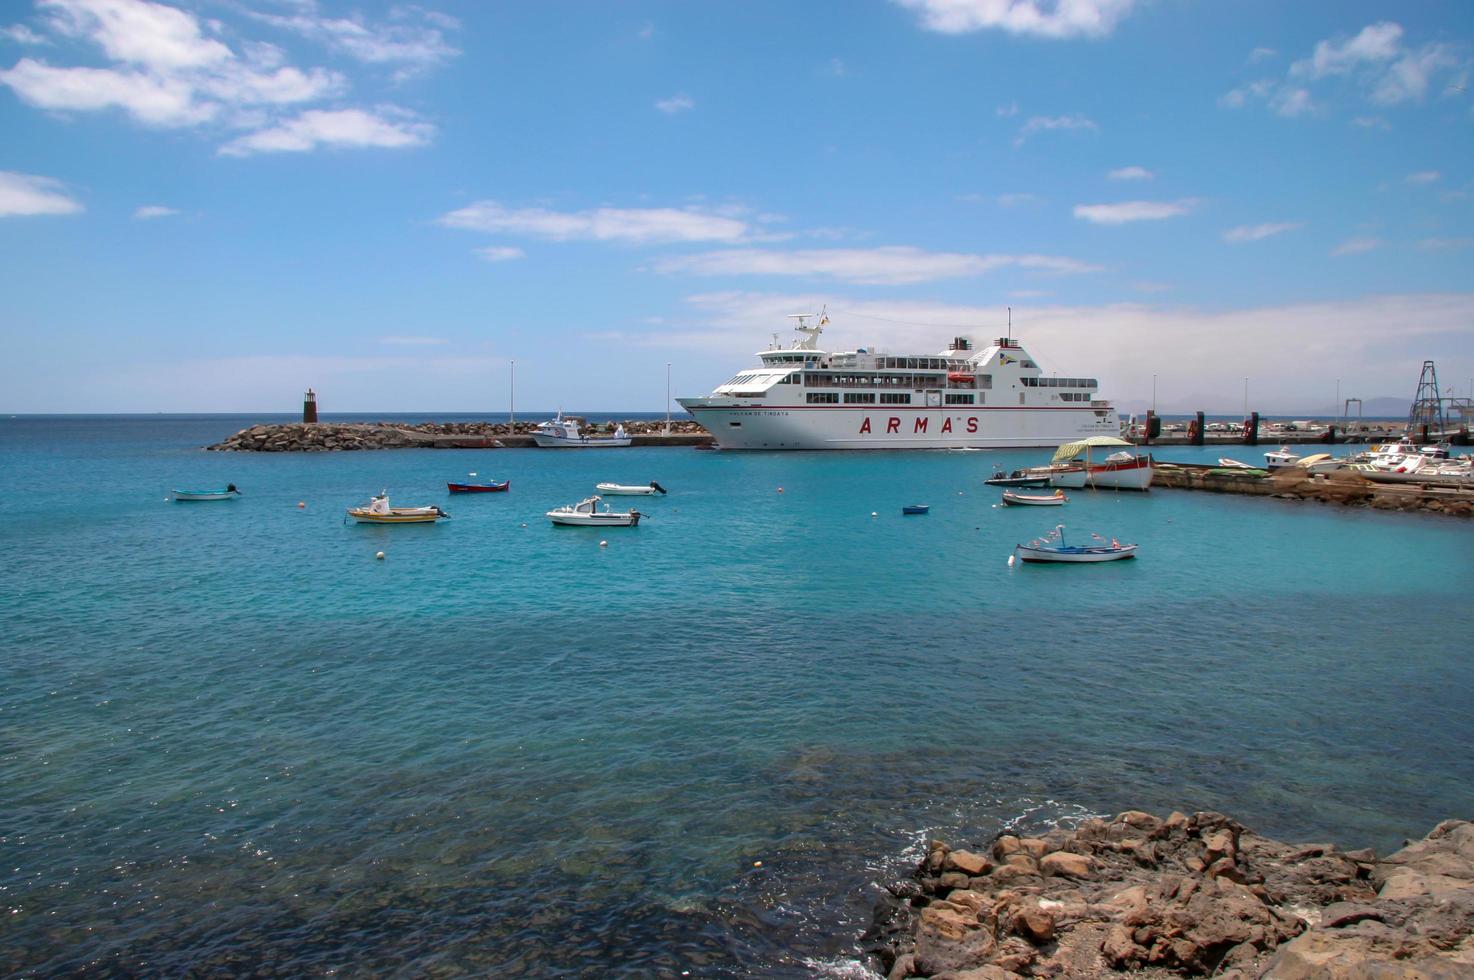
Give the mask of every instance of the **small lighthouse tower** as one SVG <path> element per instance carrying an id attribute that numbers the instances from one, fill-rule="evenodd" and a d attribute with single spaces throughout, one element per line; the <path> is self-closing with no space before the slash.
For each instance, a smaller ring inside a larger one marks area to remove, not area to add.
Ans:
<path id="1" fill-rule="evenodd" d="M 315 392 L 310 388 L 304 393 L 303 414 L 302 419 L 303 423 L 318 423 L 318 416 L 316 398 Z"/>

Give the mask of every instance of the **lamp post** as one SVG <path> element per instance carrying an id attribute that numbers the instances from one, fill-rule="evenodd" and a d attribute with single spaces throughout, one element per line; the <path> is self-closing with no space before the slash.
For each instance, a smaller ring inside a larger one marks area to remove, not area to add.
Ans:
<path id="1" fill-rule="evenodd" d="M 515 428 L 515 361 L 513 358 L 510 362 L 509 410 L 509 417 L 510 429 L 514 434 Z"/>
<path id="2" fill-rule="evenodd" d="M 1153 373 L 1152 380 L 1152 413 L 1155 417 L 1157 409 L 1157 375 Z"/>
<path id="3" fill-rule="evenodd" d="M 667 361 L 666 410 L 666 417 L 664 431 L 664 435 L 670 435 L 671 415 L 671 363 Z"/>

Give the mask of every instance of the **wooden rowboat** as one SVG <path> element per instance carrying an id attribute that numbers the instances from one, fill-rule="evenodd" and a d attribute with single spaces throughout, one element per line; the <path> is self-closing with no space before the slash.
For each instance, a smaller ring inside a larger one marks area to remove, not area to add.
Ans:
<path id="1" fill-rule="evenodd" d="M 1062 506 L 1068 499 L 1061 490 L 1057 490 L 1051 495 L 1030 495 L 1017 493 L 1006 489 L 1002 495 L 1002 503 L 1006 505 L 1051 506 Z"/>

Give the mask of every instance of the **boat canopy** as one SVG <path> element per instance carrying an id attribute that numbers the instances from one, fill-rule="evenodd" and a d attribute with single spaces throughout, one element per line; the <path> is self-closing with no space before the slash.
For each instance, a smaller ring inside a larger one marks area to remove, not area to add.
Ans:
<path id="1" fill-rule="evenodd" d="M 1090 448 L 1099 447 L 1130 447 L 1134 444 L 1119 438 L 1108 436 L 1092 436 L 1085 439 L 1065 444 L 1059 447 L 1053 458 L 1052 462 L 1059 462 L 1076 457 Z"/>

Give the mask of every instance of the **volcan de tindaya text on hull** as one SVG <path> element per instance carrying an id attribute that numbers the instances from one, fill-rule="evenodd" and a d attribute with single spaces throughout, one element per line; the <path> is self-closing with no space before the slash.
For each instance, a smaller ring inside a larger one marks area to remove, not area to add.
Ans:
<path id="1" fill-rule="evenodd" d="M 706 396 L 679 398 L 679 403 L 709 431 L 722 449 L 774 450 L 1052 447 L 1094 435 L 1120 435 L 1117 413 L 1109 401 L 1095 399 L 1096 379 L 1046 376 L 1031 356 L 1013 338 L 1000 338 L 977 351 L 966 337 L 956 337 L 945 351 L 934 355 L 897 355 L 864 349 L 830 353 L 817 347 L 827 316 L 810 326 L 812 314 L 794 315 L 801 338 L 788 348 L 774 347 L 758 354 L 762 366 L 739 374 Z"/>

